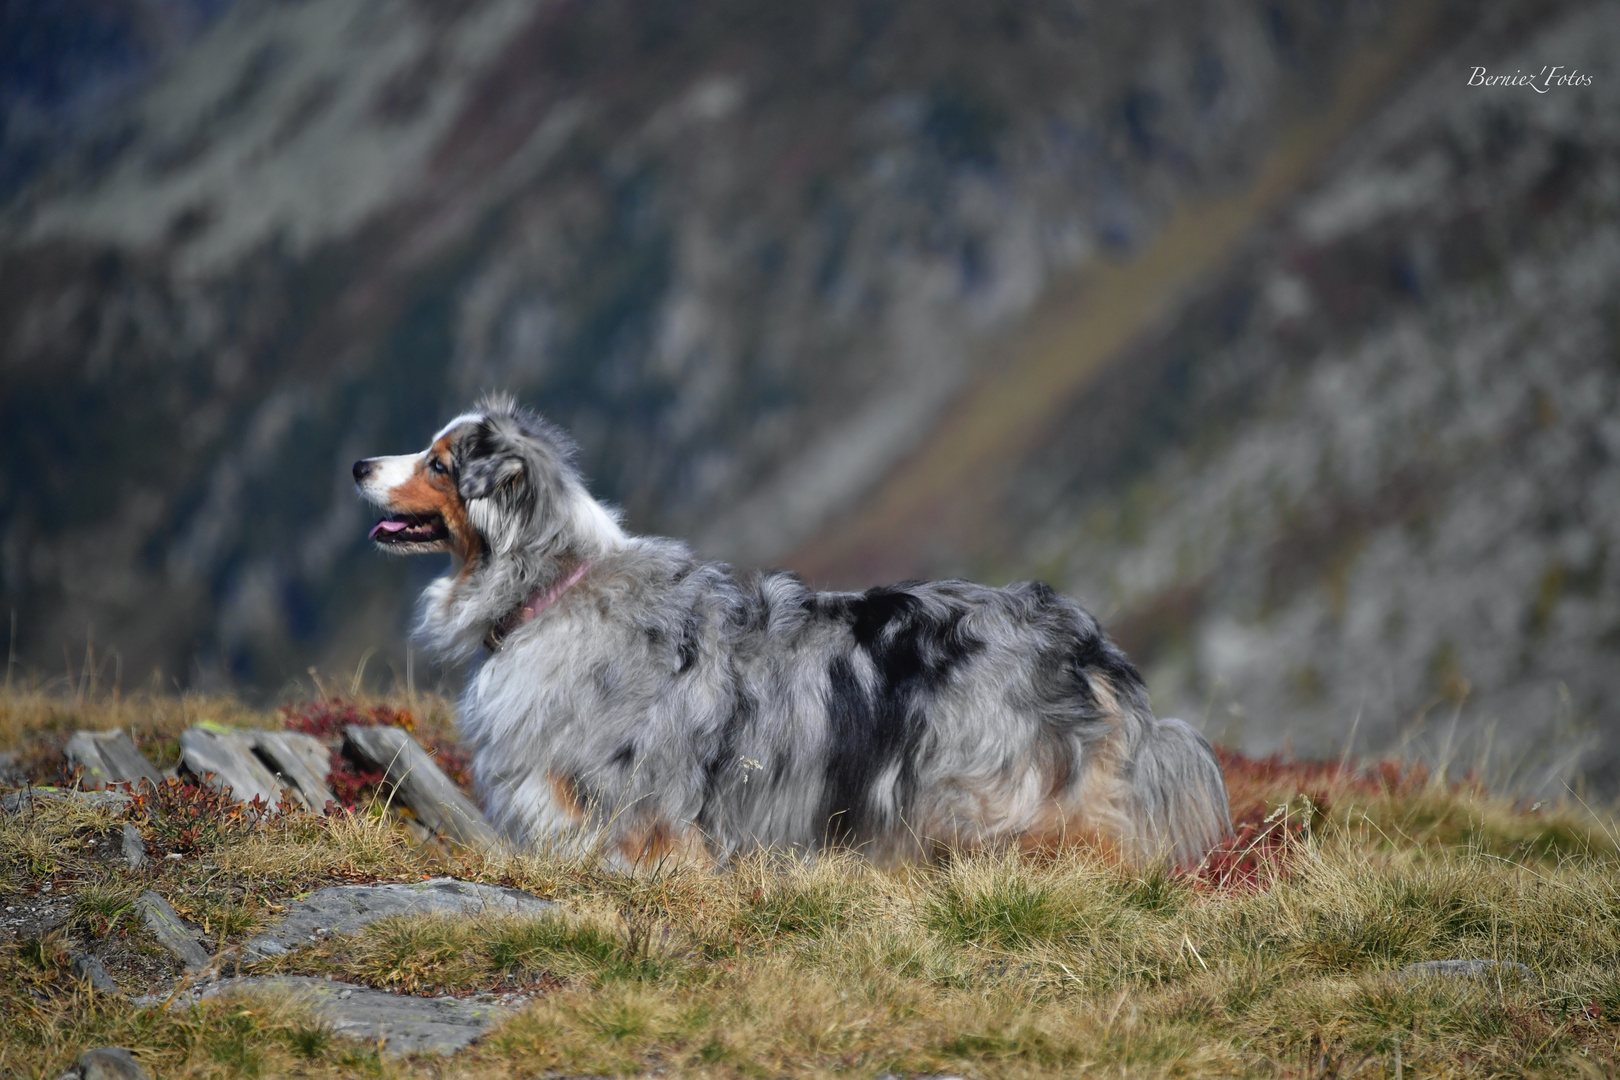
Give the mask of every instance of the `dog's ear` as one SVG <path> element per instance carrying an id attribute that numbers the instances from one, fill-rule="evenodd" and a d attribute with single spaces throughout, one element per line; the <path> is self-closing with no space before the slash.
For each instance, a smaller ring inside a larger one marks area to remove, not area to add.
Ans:
<path id="1" fill-rule="evenodd" d="M 486 421 L 469 433 L 462 443 L 457 481 L 459 495 L 466 501 L 487 498 L 503 488 L 516 489 L 522 485 L 526 471 L 524 458 L 497 426 Z"/>
<path id="2" fill-rule="evenodd" d="M 463 500 L 487 498 L 503 486 L 514 485 L 523 477 L 525 469 L 522 460 L 517 455 L 509 454 L 496 457 L 471 458 L 463 464 L 458 480 L 458 490 Z"/>

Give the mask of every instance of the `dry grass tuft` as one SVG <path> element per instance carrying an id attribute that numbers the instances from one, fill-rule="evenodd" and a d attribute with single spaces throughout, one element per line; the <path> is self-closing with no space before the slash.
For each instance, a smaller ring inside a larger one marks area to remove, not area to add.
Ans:
<path id="1" fill-rule="evenodd" d="M 242 816 L 186 784 L 152 794 L 123 815 L 58 802 L 0 818 L 0 901 L 21 911 L 48 911 L 0 945 L 0 1074 L 55 1078 L 86 1045 L 126 1044 L 163 1077 L 629 1075 L 769 1076 L 958 1073 L 975 1076 L 1456 1076 L 1613 1075 L 1620 1052 L 1620 866 L 1613 820 L 1571 805 L 1530 810 L 1470 782 L 1449 782 L 1414 768 L 1265 761 L 1225 756 L 1240 838 L 1196 875 L 1125 871 L 1081 851 L 1035 859 L 1000 853 L 886 874 L 847 854 L 806 862 L 764 853 L 721 875 L 674 867 L 616 876 L 581 858 L 453 853 L 418 845 L 374 807 L 323 819 L 300 813 Z M 326 974 L 411 993 L 523 992 L 531 1000 L 478 1045 L 450 1060 L 382 1061 L 375 1047 L 335 1037 L 296 1002 L 241 998 L 168 1013 L 89 994 L 66 974 L 72 952 L 93 947 L 121 979 L 174 977 L 129 912 L 134 895 L 153 887 L 223 949 L 254 932 L 290 897 L 330 882 L 415 879 L 440 874 L 519 886 L 560 901 L 559 918 L 392 919 L 264 965 L 265 970 Z M 150 745 L 197 717 L 278 724 L 284 717 L 202 699 L 48 704 L 25 695 L 0 702 L 6 735 L 24 747 L 77 726 L 130 726 Z M 1526 964 L 1532 975 L 1463 980 L 1399 977 L 1409 962 L 1483 957 Z M 108 840 L 125 820 L 142 829 L 156 862 L 135 875 L 107 857 Z M 442 706 L 410 702 L 415 723 Z"/>

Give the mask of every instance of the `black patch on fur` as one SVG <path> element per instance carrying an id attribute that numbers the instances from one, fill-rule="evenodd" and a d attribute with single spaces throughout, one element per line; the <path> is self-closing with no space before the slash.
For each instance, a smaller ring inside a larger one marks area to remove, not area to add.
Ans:
<path id="1" fill-rule="evenodd" d="M 1028 622 L 1047 625 L 1053 645 L 1040 652 L 1034 677 L 1039 704 L 1071 711 L 1081 720 L 1102 719 L 1101 705 L 1093 684 L 1099 677 L 1108 683 L 1122 708 L 1137 706 L 1146 709 L 1145 690 L 1140 674 L 1126 656 L 1107 637 L 1094 618 L 1041 582 L 1024 582 L 1008 589 L 1029 604 Z"/>
<path id="2" fill-rule="evenodd" d="M 579 807 L 588 818 L 597 813 L 602 805 L 598 793 L 585 781 L 583 774 L 575 773 L 565 777 L 563 783 L 573 795 Z"/>
<path id="3" fill-rule="evenodd" d="M 878 776 L 899 761 L 900 768 L 896 785 L 900 815 L 908 816 L 916 795 L 916 751 L 928 727 L 928 711 L 936 693 L 952 679 L 956 671 L 984 647 L 982 642 L 961 631 L 962 606 L 945 599 L 945 613 L 930 612 L 913 590 L 918 582 L 873 589 L 856 597 L 839 597 L 835 603 L 849 624 L 855 646 L 869 656 L 877 678 L 870 696 L 862 687 L 850 658 L 840 656 L 829 667 L 828 710 L 830 733 L 824 803 L 828 841 L 858 844 L 878 831 L 871 819 L 871 790 Z"/>
<path id="4" fill-rule="evenodd" d="M 488 497 L 504 481 L 522 473 L 522 463 L 509 444 L 509 440 L 489 420 L 473 425 L 455 444 L 457 490 L 465 500 Z"/>
<path id="5" fill-rule="evenodd" d="M 827 822 L 825 839 L 830 843 L 855 843 L 866 831 L 870 788 L 882 764 L 887 762 L 904 742 L 904 733 L 890 724 L 879 725 L 876 704 L 864 691 L 848 658 L 840 655 L 829 667 L 827 705 L 830 744 L 825 779 L 823 814 Z M 886 721 L 893 718 L 893 710 L 884 710 Z"/>
<path id="6" fill-rule="evenodd" d="M 739 692 L 732 710 L 721 726 L 720 737 L 714 752 L 704 763 L 703 801 L 698 816 L 698 824 L 710 835 L 720 835 L 721 831 L 713 817 L 715 810 L 724 804 L 723 788 L 728 777 L 728 771 L 738 766 L 737 747 L 742 730 L 754 722 L 758 705 L 750 694 Z"/>
<path id="7" fill-rule="evenodd" d="M 627 768 L 633 763 L 635 756 L 635 746 L 633 742 L 626 742 L 618 748 L 609 760 L 610 764 L 623 768 Z"/>
<path id="8" fill-rule="evenodd" d="M 698 644 L 699 624 L 695 613 L 689 613 L 682 623 L 680 640 L 677 647 L 679 663 L 676 673 L 683 674 L 695 666 L 698 656 Z"/>
<path id="9" fill-rule="evenodd" d="M 591 686 L 599 701 L 608 702 L 616 700 L 620 694 L 625 681 L 623 669 L 607 660 L 602 660 L 591 666 L 588 673 Z"/>

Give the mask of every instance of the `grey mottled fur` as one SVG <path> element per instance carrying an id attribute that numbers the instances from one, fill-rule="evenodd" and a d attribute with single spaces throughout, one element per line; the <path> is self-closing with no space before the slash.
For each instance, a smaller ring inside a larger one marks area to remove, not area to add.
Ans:
<path id="1" fill-rule="evenodd" d="M 460 707 L 460 723 L 486 810 L 497 827 L 520 844 L 586 844 L 628 863 L 678 850 L 718 861 L 762 845 L 811 853 L 830 843 L 856 846 L 884 863 L 958 849 L 1105 839 L 1127 857 L 1193 864 L 1230 831 L 1225 788 L 1208 742 L 1182 721 L 1154 718 L 1135 670 L 1084 610 L 1035 582 L 996 589 L 959 581 L 915 583 L 861 593 L 821 593 L 782 571 L 739 578 L 727 565 L 700 559 L 678 540 L 630 536 L 584 489 L 566 436 L 508 401 L 497 398 L 451 422 L 436 440 L 479 543 L 477 552 L 423 592 L 416 628 L 418 640 L 444 659 L 475 659 Z M 589 570 L 541 614 L 516 626 L 493 654 L 483 655 L 485 636 L 530 597 L 588 561 Z M 416 457 L 372 460 L 381 476 L 399 478 L 422 464 Z M 396 490 L 374 479 L 361 490 L 387 508 Z"/>

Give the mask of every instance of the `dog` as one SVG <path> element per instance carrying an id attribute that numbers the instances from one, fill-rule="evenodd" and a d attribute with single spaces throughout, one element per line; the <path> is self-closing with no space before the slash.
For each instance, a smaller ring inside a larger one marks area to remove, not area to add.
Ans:
<path id="1" fill-rule="evenodd" d="M 369 532 L 378 547 L 395 554 L 450 552 L 452 565 L 421 596 L 414 636 L 444 662 L 471 662 L 458 714 L 477 789 L 492 823 L 519 847 L 590 849 L 625 867 L 668 859 L 698 859 L 720 868 L 751 850 L 786 849 L 806 858 L 831 847 L 856 848 L 882 866 L 976 850 L 1096 844 L 1130 862 L 1192 867 L 1231 832 L 1226 789 L 1211 746 L 1187 723 L 1154 717 L 1138 671 L 1086 611 L 1041 583 L 992 588 L 963 581 L 911 582 L 854 593 L 818 591 L 784 570 L 739 577 L 727 564 L 701 559 L 678 540 L 631 535 L 581 481 L 573 443 L 560 429 L 500 395 L 451 420 L 421 453 L 364 459 L 352 467 L 358 491 L 387 514 Z"/>

